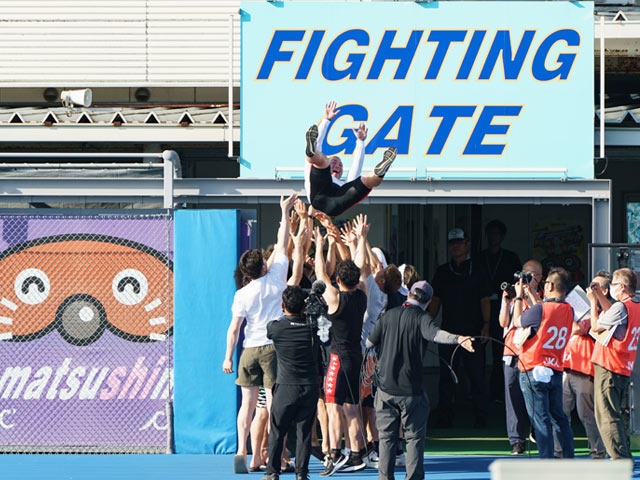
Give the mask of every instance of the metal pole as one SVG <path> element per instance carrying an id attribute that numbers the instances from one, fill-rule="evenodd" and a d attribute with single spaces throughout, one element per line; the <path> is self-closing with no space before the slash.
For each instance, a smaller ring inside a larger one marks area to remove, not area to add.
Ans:
<path id="1" fill-rule="evenodd" d="M 175 151 L 167 150 L 161 154 L 164 160 L 163 177 L 163 208 L 168 209 L 173 209 L 174 205 L 173 195 L 174 197 L 174 165 L 176 164 L 177 154 Z"/>
<path id="2" fill-rule="evenodd" d="M 602 15 L 600 18 L 600 158 L 605 158 L 605 60 L 605 41 L 604 22 L 604 18 Z"/>
<path id="3" fill-rule="evenodd" d="M 233 22 L 234 18 L 231 14 L 229 17 L 229 31 L 228 54 L 228 136 L 229 134 L 228 143 L 228 158 L 233 158 L 233 44 L 234 40 L 233 35 Z"/>

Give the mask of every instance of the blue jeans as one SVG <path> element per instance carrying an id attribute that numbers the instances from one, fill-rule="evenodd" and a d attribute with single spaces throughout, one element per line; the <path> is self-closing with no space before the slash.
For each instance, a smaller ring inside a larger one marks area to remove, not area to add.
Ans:
<path id="1" fill-rule="evenodd" d="M 573 433 L 568 418 L 563 411 L 562 398 L 562 372 L 554 371 L 549 383 L 538 382 L 533 379 L 532 371 L 521 373 L 519 379 L 527 410 L 533 426 L 540 458 L 554 458 L 554 445 L 553 430 L 555 430 L 562 447 L 563 458 L 574 458 L 574 446 Z"/>

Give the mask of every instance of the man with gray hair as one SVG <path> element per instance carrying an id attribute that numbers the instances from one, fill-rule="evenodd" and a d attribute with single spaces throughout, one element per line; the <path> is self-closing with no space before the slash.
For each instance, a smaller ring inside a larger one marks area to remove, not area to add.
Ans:
<path id="1" fill-rule="evenodd" d="M 433 295 L 433 288 L 425 281 L 420 281 L 413 284 L 406 302 L 401 306 L 387 311 L 379 320 L 366 342 L 368 348 L 376 346 L 379 363 L 376 368 L 377 384 L 378 388 L 375 399 L 376 421 L 380 439 L 379 472 L 379 480 L 394 479 L 395 451 L 402 418 L 404 435 L 407 450 L 406 459 L 406 480 L 424 479 L 423 448 L 429 409 L 429 402 L 422 384 L 422 359 L 428 341 L 445 344 L 458 344 L 468 351 L 473 352 L 472 337 L 454 335 L 438 328 L 429 314 L 425 311 Z"/>

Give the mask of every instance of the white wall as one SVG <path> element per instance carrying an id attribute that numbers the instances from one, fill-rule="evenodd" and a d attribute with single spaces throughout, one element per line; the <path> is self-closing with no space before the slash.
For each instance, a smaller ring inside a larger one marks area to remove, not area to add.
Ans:
<path id="1" fill-rule="evenodd" d="M 2 20 L 0 35 L 0 87 L 57 86 L 139 86 L 162 85 L 191 86 L 214 86 L 227 85 L 228 75 L 229 15 L 239 11 L 240 0 L 210 0 L 0 0 L 0 13 Z M 234 21 L 234 83 L 239 86 L 240 70 L 240 22 L 237 14 Z"/>

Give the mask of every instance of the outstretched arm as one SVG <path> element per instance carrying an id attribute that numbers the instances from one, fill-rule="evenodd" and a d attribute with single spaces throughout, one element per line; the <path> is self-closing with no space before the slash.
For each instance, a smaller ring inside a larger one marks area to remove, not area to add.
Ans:
<path id="1" fill-rule="evenodd" d="M 281 212 L 281 219 L 277 237 L 277 242 L 274 249 L 273 255 L 280 254 L 286 255 L 286 249 L 289 238 L 289 212 L 293 206 L 298 196 L 294 193 L 294 194 L 285 199 L 282 195 L 280 200 Z"/>
<path id="2" fill-rule="evenodd" d="M 308 233 L 306 222 L 301 222 L 298 231 L 296 235 L 291 235 L 294 247 L 293 258 L 293 265 L 292 274 L 286 284 L 290 286 L 294 286 L 299 284 L 303 274 L 305 252 L 304 247 Z"/>
<path id="3" fill-rule="evenodd" d="M 348 174 L 347 178 L 347 182 L 354 180 L 361 175 L 364 158 L 364 142 L 367 136 L 367 129 L 364 123 L 360 123 L 359 128 L 356 132 L 356 145 L 353 158 L 353 161 Z"/>
<path id="4" fill-rule="evenodd" d="M 323 281 L 325 283 L 326 287 L 323 297 L 327 303 L 329 309 L 329 313 L 333 313 L 337 310 L 339 301 L 339 291 L 332 285 L 331 280 L 326 271 L 323 254 L 324 239 L 319 228 L 316 228 L 315 233 L 315 268 L 316 278 Z"/>
<path id="5" fill-rule="evenodd" d="M 316 149 L 317 152 L 322 152 L 322 146 L 328 130 L 328 128 L 331 122 L 335 117 L 339 111 L 339 109 L 336 109 L 337 105 L 336 101 L 331 101 L 325 105 L 325 113 L 318 127 L 318 135 Z"/>

